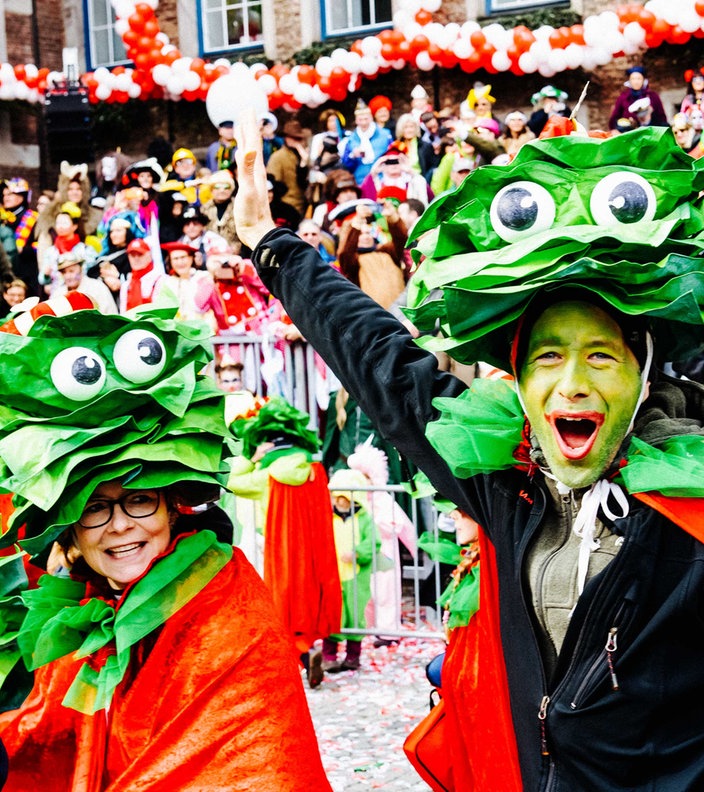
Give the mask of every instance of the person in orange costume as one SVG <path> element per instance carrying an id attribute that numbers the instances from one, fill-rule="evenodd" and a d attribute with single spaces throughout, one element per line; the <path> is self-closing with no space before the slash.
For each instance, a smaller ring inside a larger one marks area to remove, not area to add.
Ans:
<path id="1" fill-rule="evenodd" d="M 6 792 L 26 792 L 39 785 L 64 792 L 155 792 L 219 790 L 281 792 L 330 788 L 324 773 L 299 674 L 268 590 L 238 548 L 232 546 L 232 523 L 217 506 L 230 434 L 224 422 L 223 395 L 202 371 L 212 352 L 208 328 L 144 313 L 138 318 L 107 316 L 88 308 L 61 316 L 47 313 L 34 325 L 17 316 L 11 332 L 0 333 L 0 361 L 21 350 L 32 384 L 30 397 L 17 370 L 18 386 L 3 385 L 8 410 L 23 408 L 22 431 L 34 434 L 23 458 L 4 453 L 0 487 L 15 479 L 15 510 L 0 539 L 0 548 L 18 546 L 23 551 L 3 560 L 0 579 L 3 675 L 21 658 L 35 675 L 33 688 L 20 706 L 0 714 L 0 731 L 10 759 Z M 22 564 L 28 555 L 39 560 L 56 539 L 63 553 L 60 573 L 42 575 L 35 587 L 28 587 Z M 105 412 L 119 414 L 120 408 L 135 421 L 129 430 L 106 433 L 101 429 Z M 51 440 L 67 426 L 51 419 L 70 416 L 73 442 L 59 448 Z M 15 448 L 17 421 L 1 425 L 0 435 Z M 78 361 L 73 367 L 49 364 L 77 351 Z"/>

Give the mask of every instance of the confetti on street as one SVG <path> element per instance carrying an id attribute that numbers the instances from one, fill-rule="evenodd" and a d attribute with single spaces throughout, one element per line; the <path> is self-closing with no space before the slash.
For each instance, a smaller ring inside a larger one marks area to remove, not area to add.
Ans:
<path id="1" fill-rule="evenodd" d="M 425 667 L 430 660 L 445 649 L 442 640 L 422 640 L 411 637 L 402 639 L 398 645 L 374 648 L 374 637 L 366 637 L 363 642 L 361 670 L 327 675 L 320 687 L 312 690 L 304 683 L 326 773 L 334 792 L 360 792 L 364 790 L 385 789 L 395 792 L 403 790 L 426 792 L 429 788 L 419 777 L 403 752 L 403 742 L 412 729 L 428 712 L 431 687 L 425 676 Z"/>

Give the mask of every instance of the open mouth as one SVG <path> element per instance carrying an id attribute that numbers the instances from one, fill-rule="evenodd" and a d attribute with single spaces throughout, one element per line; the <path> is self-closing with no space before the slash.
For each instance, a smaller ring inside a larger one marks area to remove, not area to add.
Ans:
<path id="1" fill-rule="evenodd" d="M 130 543 L 130 544 L 105 550 L 106 553 L 113 558 L 119 559 L 131 556 L 135 554 L 141 550 L 145 543 L 143 542 Z"/>
<path id="2" fill-rule="evenodd" d="M 568 459 L 576 460 L 584 458 L 591 450 L 595 442 L 600 428 L 604 421 L 603 414 L 595 412 L 582 412 L 576 413 L 556 411 L 545 417 L 551 426 L 560 452 Z"/>

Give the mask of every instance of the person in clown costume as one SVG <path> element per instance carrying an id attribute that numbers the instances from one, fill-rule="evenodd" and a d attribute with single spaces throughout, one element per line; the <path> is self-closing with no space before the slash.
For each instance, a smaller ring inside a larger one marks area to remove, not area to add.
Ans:
<path id="1" fill-rule="evenodd" d="M 17 689 L 5 690 L 23 664 L 34 673 L 34 685 L 21 705 L 0 714 L 0 731 L 10 759 L 6 792 L 37 788 L 90 792 L 201 790 L 329 790 L 297 669 L 266 586 L 232 542 L 232 523 L 216 505 L 236 444 L 224 423 L 223 394 L 202 371 L 213 353 L 207 326 L 168 318 L 166 306 L 134 317 L 102 315 L 80 294 L 15 317 L 0 332 L 0 380 L 4 396 L 0 433 L 0 487 L 14 493 L 14 511 L 0 541 L 4 554 L 0 560 L 0 662 L 3 704 Z M 55 540 L 63 552 L 62 570 L 52 558 L 57 575 L 44 574 L 36 587 L 27 587 L 25 559 L 42 566 Z"/>
<path id="2" fill-rule="evenodd" d="M 477 651 L 465 664 L 473 667 L 475 707 L 461 716 L 470 739 L 465 776 L 455 779 L 456 790 L 698 790 L 704 786 L 704 700 L 702 609 L 704 538 L 704 390 L 696 383 L 669 378 L 661 372 L 665 361 L 701 351 L 704 341 L 704 270 L 700 256 L 704 219 L 699 197 L 704 187 L 704 171 L 677 146 L 669 129 L 645 128 L 605 140 L 573 135 L 528 142 L 508 166 L 486 166 L 470 174 L 458 189 L 434 201 L 412 231 L 423 259 L 410 282 L 408 318 L 423 331 L 439 325 L 443 333 L 414 341 L 395 320 L 317 259 L 316 253 L 284 230 L 276 230 L 266 211 L 263 169 L 251 114 L 240 128 L 238 226 L 264 282 L 386 438 L 424 471 L 437 491 L 480 524 L 481 577 Z M 430 350 L 441 347 L 462 362 L 485 361 L 516 374 L 515 383 L 477 379 L 471 389 L 438 368 Z"/>

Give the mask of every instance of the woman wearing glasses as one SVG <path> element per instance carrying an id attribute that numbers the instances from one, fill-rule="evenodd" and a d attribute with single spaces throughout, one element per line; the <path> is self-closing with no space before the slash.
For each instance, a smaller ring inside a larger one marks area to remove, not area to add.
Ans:
<path id="1" fill-rule="evenodd" d="M 16 510 L 0 540 L 0 549 L 19 544 L 26 553 L 0 558 L 0 652 L 2 668 L 0 731 L 9 756 L 9 776 L 3 792 L 23 792 L 36 787 L 73 792 L 252 790 L 295 792 L 302 789 L 328 790 L 299 673 L 264 583 L 232 541 L 233 526 L 216 504 L 231 452 L 223 414 L 223 395 L 210 378 L 199 374 L 208 358 L 209 334 L 200 325 L 144 316 L 137 320 L 82 309 L 62 317 L 45 316 L 23 336 L 0 333 L 0 387 L 7 396 L 7 413 L 0 417 L 0 441 L 10 445 L 0 464 L 0 488 L 14 488 Z M 28 586 L 22 556 L 53 571 Z M 10 355 L 27 363 L 13 371 L 14 385 L 5 369 Z M 28 670 L 34 674 L 33 686 L 24 700 L 19 692 Z M 53 558 L 42 562 L 55 540 Z"/>

